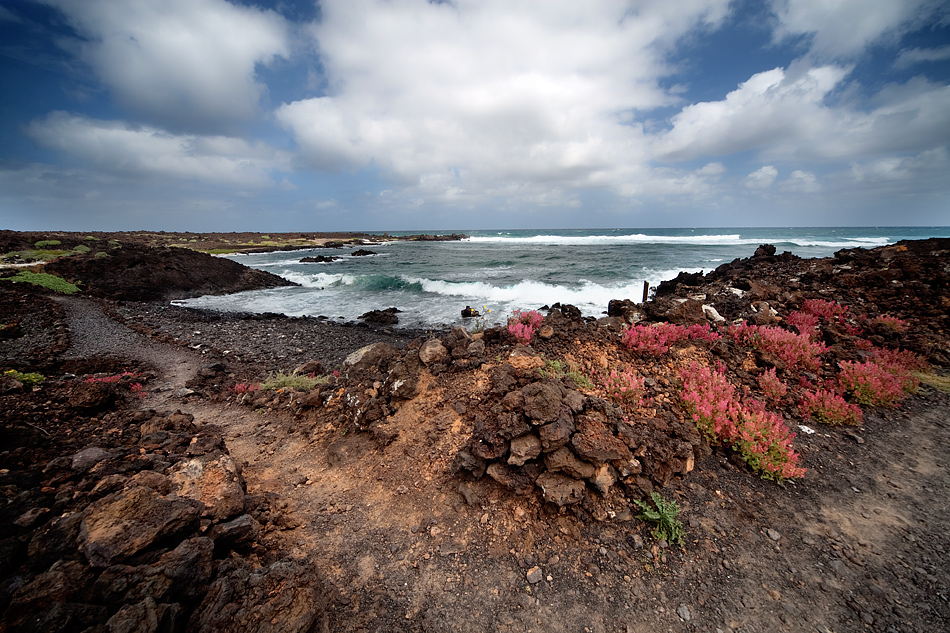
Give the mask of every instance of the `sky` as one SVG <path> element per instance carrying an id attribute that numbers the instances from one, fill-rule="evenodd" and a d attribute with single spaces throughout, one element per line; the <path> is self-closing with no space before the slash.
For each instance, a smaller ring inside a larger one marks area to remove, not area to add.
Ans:
<path id="1" fill-rule="evenodd" d="M 452 0 L 0 0 L 0 229 L 45 230 L 338 231 L 542 228 L 950 225 L 950 0 Z"/>

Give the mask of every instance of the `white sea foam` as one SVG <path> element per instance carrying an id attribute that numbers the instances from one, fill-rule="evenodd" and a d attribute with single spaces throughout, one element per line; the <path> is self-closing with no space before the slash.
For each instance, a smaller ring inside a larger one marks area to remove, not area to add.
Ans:
<path id="1" fill-rule="evenodd" d="M 783 236 L 778 234 L 771 238 L 743 238 L 738 234 L 696 235 L 680 236 L 658 236 L 642 234 L 620 235 L 570 236 L 548 235 L 540 235 L 524 237 L 510 236 L 481 236 L 469 238 L 472 243 L 495 244 L 526 244 L 576 246 L 591 245 L 662 244 L 709 246 L 726 246 L 759 245 L 765 241 L 801 247 L 815 247 L 837 249 L 846 248 L 883 246 L 892 242 L 887 237 L 869 237 L 847 238 L 833 241 L 825 240 L 813 240 Z"/>

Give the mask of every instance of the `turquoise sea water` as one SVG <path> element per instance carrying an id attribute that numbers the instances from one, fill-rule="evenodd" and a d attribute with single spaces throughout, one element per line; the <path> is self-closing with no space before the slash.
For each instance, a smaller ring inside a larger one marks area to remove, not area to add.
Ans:
<path id="1" fill-rule="evenodd" d="M 901 240 L 950 236 L 950 227 L 866 227 L 858 228 L 780 228 L 455 231 L 472 236 L 461 242 L 388 242 L 368 248 L 379 254 L 365 257 L 348 256 L 356 247 L 228 256 L 246 265 L 263 269 L 298 283 L 302 286 L 177 301 L 181 305 L 230 311 L 279 312 L 294 316 L 308 315 L 351 320 L 370 310 L 398 307 L 401 326 L 423 328 L 465 323 L 459 313 L 467 305 L 486 313 L 491 308 L 490 321 L 502 323 L 514 309 L 533 309 L 558 302 L 574 304 L 586 315 L 601 316 L 611 298 L 641 300 L 644 280 L 653 286 L 682 272 L 709 271 L 732 259 L 751 256 L 758 244 L 773 243 L 779 252 L 790 251 L 801 257 L 824 257 L 844 248 L 881 246 Z M 325 264 L 299 263 L 301 258 L 320 254 L 343 256 L 342 260 Z"/>

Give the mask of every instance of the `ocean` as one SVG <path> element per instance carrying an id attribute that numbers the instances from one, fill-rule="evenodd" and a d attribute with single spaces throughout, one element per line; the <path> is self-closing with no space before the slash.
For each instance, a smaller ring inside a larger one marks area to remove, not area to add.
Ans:
<path id="1" fill-rule="evenodd" d="M 461 242 L 387 242 L 365 248 L 378 254 L 366 256 L 349 256 L 357 248 L 321 249 L 227 256 L 243 264 L 273 273 L 301 285 L 220 296 L 208 296 L 173 302 L 178 305 L 226 311 L 283 313 L 292 316 L 324 316 L 332 320 L 351 321 L 373 309 L 399 308 L 399 326 L 436 329 L 451 325 L 473 325 L 460 314 L 467 305 L 487 316 L 489 324 L 504 323 L 514 309 L 535 309 L 558 302 L 576 305 L 585 315 L 601 317 L 611 299 L 641 300 L 644 281 L 652 287 L 683 272 L 711 271 L 726 261 L 751 256 L 759 244 L 768 243 L 804 258 L 826 257 L 843 248 L 883 246 L 904 239 L 950 237 L 950 227 L 865 227 L 855 228 L 624 229 L 455 231 L 471 237 Z M 330 263 L 299 263 L 302 257 L 333 254 L 343 259 Z"/>

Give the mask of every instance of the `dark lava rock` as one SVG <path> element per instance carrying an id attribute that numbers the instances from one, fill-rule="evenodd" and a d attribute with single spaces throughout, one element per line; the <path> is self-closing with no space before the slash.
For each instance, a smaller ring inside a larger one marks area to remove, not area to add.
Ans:
<path id="1" fill-rule="evenodd" d="M 394 325 L 398 323 L 398 317 L 395 315 L 401 311 L 394 307 L 382 310 L 373 310 L 360 315 L 358 318 L 369 323 L 380 325 Z"/>
<path id="2" fill-rule="evenodd" d="M 130 244 L 108 250 L 108 258 L 85 255 L 62 258 L 46 264 L 45 271 L 82 284 L 84 292 L 96 296 L 117 300 L 144 301 L 166 301 L 208 295 L 229 294 L 243 291 L 282 286 L 298 285 L 267 272 L 251 268 L 230 260 L 183 248 L 154 248 Z"/>
<path id="3" fill-rule="evenodd" d="M 300 263 L 329 263 L 343 258 L 336 256 L 326 256 L 320 255 L 315 257 L 304 257 L 299 260 Z"/>
<path id="4" fill-rule="evenodd" d="M 327 591 L 323 580 L 314 566 L 301 562 L 282 559 L 268 566 L 256 568 L 242 560 L 221 563 L 224 568 L 216 580 L 212 582 L 204 599 L 192 615 L 187 630 L 199 633 L 216 633 L 220 631 L 248 631 L 292 633 L 306 633 L 312 630 L 326 630 Z"/>
<path id="5" fill-rule="evenodd" d="M 359 249 L 349 254 L 354 257 L 376 255 L 376 252 L 364 249 Z"/>

